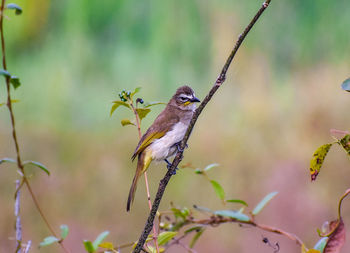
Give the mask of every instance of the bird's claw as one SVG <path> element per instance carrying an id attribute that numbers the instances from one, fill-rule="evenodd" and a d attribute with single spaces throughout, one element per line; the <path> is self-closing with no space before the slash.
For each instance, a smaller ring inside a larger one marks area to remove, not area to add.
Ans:
<path id="1" fill-rule="evenodd" d="M 167 159 L 164 159 L 164 160 L 167 164 L 167 169 L 170 170 L 172 165 Z M 172 175 L 176 175 L 176 170 L 177 172 L 178 168 L 174 168 L 176 169 L 172 171 Z"/>
<path id="2" fill-rule="evenodd" d="M 177 148 L 177 149 L 179 152 L 183 152 L 185 150 L 181 148 L 181 142 L 179 142 L 175 144 Z M 185 147 L 186 148 L 188 148 L 188 144 L 186 142 Z"/>

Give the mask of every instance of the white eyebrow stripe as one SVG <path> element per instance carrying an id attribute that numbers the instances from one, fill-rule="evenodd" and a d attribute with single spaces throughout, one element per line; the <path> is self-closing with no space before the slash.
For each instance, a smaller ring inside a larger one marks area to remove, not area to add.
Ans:
<path id="1" fill-rule="evenodd" d="M 184 97 L 190 99 L 194 98 L 193 97 L 192 95 L 181 94 L 180 97 Z"/>

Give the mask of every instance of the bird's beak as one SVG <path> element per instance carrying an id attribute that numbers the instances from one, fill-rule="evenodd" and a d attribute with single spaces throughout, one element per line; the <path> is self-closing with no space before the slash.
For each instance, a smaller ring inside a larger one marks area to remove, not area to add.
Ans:
<path id="1" fill-rule="evenodd" d="M 200 102 L 200 101 L 197 97 L 193 97 L 190 101 L 193 102 Z"/>

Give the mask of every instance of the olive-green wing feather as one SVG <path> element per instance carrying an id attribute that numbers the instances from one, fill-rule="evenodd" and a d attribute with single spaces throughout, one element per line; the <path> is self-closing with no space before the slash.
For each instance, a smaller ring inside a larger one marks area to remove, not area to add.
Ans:
<path id="1" fill-rule="evenodd" d="M 157 139 L 159 139 L 163 137 L 166 133 L 172 129 L 175 124 L 179 122 L 180 119 L 175 110 L 172 106 L 167 106 L 159 115 L 140 140 L 132 156 L 132 160 L 134 160 L 140 153 Z"/>
<path id="2" fill-rule="evenodd" d="M 132 156 L 132 160 L 134 160 L 138 154 L 139 154 L 147 147 L 156 139 L 158 139 L 164 136 L 165 134 L 165 132 L 154 132 L 147 135 L 147 133 L 143 136 L 138 145 Z"/>

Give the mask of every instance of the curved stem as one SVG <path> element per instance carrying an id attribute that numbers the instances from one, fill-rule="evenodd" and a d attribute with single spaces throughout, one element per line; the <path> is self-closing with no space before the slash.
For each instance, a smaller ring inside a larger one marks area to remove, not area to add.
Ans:
<path id="1" fill-rule="evenodd" d="M 303 242 L 299 237 L 294 234 L 290 233 L 278 228 L 272 227 L 267 225 L 259 224 L 252 220 L 246 221 L 240 221 L 236 219 L 230 218 L 226 218 L 215 216 L 213 216 L 208 219 L 198 220 L 188 219 L 187 222 L 189 224 L 197 224 L 214 226 L 219 225 L 225 223 L 232 223 L 232 222 L 240 224 L 250 225 L 258 228 L 265 231 L 277 234 L 282 235 L 293 241 L 300 246 L 302 246 Z"/>
<path id="2" fill-rule="evenodd" d="M 136 125 L 138 130 L 139 138 L 140 140 L 142 136 L 141 129 L 141 122 L 139 116 L 135 107 L 134 106 L 132 101 L 131 100 L 130 105 L 134 113 L 136 120 Z M 152 205 L 149 188 L 147 173 L 147 171 L 145 171 L 144 174 L 146 189 L 148 203 L 149 209 L 150 210 L 152 209 Z M 157 253 L 159 253 L 159 247 L 157 239 L 158 235 L 157 230 L 155 225 L 153 225 L 153 238 L 154 244 L 156 248 Z"/>
<path id="3" fill-rule="evenodd" d="M 19 146 L 16 132 L 15 123 L 15 119 L 13 111 L 11 99 L 10 78 L 9 76 L 5 76 L 6 87 L 7 91 L 7 106 L 10 114 L 12 129 L 12 136 L 14 141 L 17 159 L 17 165 L 19 169 L 22 174 L 23 180 L 26 185 L 34 203 L 42 218 L 44 222 L 53 236 L 57 237 L 56 233 L 55 233 L 43 212 L 37 200 L 35 195 L 32 190 L 29 182 L 25 175 L 24 166 L 21 159 Z M 0 27 L 1 44 L 2 54 L 2 61 L 3 69 L 7 71 L 6 56 L 5 43 L 3 25 L 3 20 L 5 4 L 5 0 L 1 0 L 1 4 Z M 64 246 L 62 242 L 59 243 L 64 251 L 68 253 L 69 252 Z"/>

